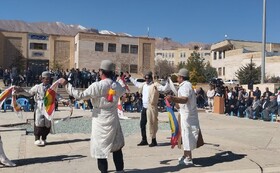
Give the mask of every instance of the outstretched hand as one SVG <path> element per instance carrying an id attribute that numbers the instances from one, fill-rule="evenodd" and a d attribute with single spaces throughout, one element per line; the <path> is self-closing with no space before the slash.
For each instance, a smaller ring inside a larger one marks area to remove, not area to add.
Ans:
<path id="1" fill-rule="evenodd" d="M 24 89 L 19 86 L 14 86 L 15 95 L 16 94 L 24 91 Z"/>
<path id="2" fill-rule="evenodd" d="M 170 103 L 172 100 L 172 96 L 170 95 L 168 95 L 164 98 L 167 99 Z"/>
<path id="3" fill-rule="evenodd" d="M 129 72 L 126 72 L 125 77 L 126 78 L 130 78 L 131 76 Z"/>
<path id="4" fill-rule="evenodd" d="M 65 86 L 68 82 L 66 79 L 62 78 L 58 79 L 62 82 L 60 84 L 63 86 Z"/>

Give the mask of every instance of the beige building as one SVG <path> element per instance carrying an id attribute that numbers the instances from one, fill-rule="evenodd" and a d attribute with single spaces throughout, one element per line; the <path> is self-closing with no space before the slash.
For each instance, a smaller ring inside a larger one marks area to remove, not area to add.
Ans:
<path id="1" fill-rule="evenodd" d="M 116 69 L 118 72 L 123 71 L 123 72 L 128 71 L 131 73 L 137 73 L 142 74 L 150 70 L 154 70 L 154 61 L 155 39 L 151 38 L 141 37 L 123 36 L 111 34 L 82 33 L 80 31 L 75 37 L 75 56 L 74 60 L 75 68 L 82 68 L 93 69 L 98 70 L 100 66 L 100 62 L 105 59 L 109 59 L 113 61 L 116 65 Z"/>
<path id="2" fill-rule="evenodd" d="M 257 67 L 261 65 L 262 49 L 262 42 L 257 42 L 238 40 L 225 40 L 220 42 L 216 43 L 211 46 L 211 57 L 212 61 L 211 65 L 216 68 L 218 73 L 218 77 L 222 78 L 223 80 L 236 79 L 236 73 L 240 67 L 244 66 L 250 62 L 252 57 L 252 62 L 256 64 Z M 280 65 L 280 43 L 266 43 L 266 57 L 265 61 L 266 61 L 265 65 L 266 77 L 280 76 L 280 72 L 278 69 Z"/>
<path id="3" fill-rule="evenodd" d="M 5 32 L 1 31 L 0 34 L 0 65 L 4 68 L 9 68 L 14 65 L 18 65 L 22 67 L 21 71 L 27 68 L 25 67 L 30 67 L 36 74 L 40 74 L 44 70 L 46 69 L 46 66 L 50 66 L 50 68 L 69 68 L 74 65 L 74 38 L 69 36 L 65 36 L 51 35 L 31 33 L 21 32 Z"/>
<path id="4" fill-rule="evenodd" d="M 176 48 L 178 49 L 168 50 L 156 49 L 155 52 L 155 60 L 167 60 L 170 65 L 175 66 L 175 67 L 181 63 L 186 64 L 188 59 L 194 51 L 194 50 L 187 48 Z M 210 61 L 211 64 L 211 61 L 210 50 L 197 50 L 196 52 L 200 54 L 200 57 L 204 59 L 204 62 L 206 62 Z"/>
<path id="5" fill-rule="evenodd" d="M 30 67 L 36 74 L 39 74 L 46 69 L 47 65 L 50 68 L 61 68 L 65 69 L 76 68 L 85 68 L 98 70 L 100 63 L 103 59 L 110 59 L 115 62 L 117 71 L 128 71 L 132 73 L 137 73 L 141 74 L 154 69 L 154 61 L 155 39 L 152 38 L 142 37 L 123 36 L 111 34 L 85 33 L 80 32 L 75 36 L 52 35 L 32 33 L 22 32 L 10 32 L 0 31 L 0 65 L 4 68 L 9 68 L 13 65 L 19 63 L 19 59 L 21 59 L 22 70 L 26 69 L 26 67 Z"/>
<path id="6" fill-rule="evenodd" d="M 24 32 L 20 32 L 14 33 L 16 32 L 6 32 L 2 31 L 1 33 L 0 31 L 0 66 L 4 67 L 2 68 L 7 68 L 11 66 L 12 64 L 18 62 L 16 61 L 22 57 L 23 57 L 25 61 L 28 55 L 28 43 L 27 45 L 28 39 L 28 34 Z"/>

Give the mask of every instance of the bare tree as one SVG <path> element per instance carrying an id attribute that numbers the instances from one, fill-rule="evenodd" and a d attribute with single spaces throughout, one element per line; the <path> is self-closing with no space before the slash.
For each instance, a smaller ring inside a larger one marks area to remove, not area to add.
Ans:
<path id="1" fill-rule="evenodd" d="M 155 69 L 156 75 L 160 78 L 164 78 L 175 72 L 175 67 L 173 66 L 169 63 L 168 62 L 167 60 L 157 60 L 157 66 L 156 64 Z"/>

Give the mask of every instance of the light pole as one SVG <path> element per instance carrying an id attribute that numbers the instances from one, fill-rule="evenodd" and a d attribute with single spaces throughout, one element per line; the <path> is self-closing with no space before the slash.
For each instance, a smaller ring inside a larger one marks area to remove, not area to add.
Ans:
<path id="1" fill-rule="evenodd" d="M 261 69 L 261 82 L 263 85 L 265 78 L 265 62 L 266 46 L 266 0 L 263 0 L 263 26 L 262 41 L 262 54 Z"/>

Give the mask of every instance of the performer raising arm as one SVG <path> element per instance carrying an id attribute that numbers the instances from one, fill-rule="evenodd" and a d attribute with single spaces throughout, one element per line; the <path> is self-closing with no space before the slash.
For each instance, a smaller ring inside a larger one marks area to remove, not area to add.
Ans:
<path id="1" fill-rule="evenodd" d="M 152 72 L 148 72 L 145 76 L 146 83 L 139 83 L 132 77 L 129 78 L 130 80 L 136 87 L 140 88 L 140 93 L 142 93 L 143 107 L 141 113 L 141 117 L 140 124 L 142 139 L 138 146 L 141 146 L 148 145 L 146 133 L 146 127 L 147 121 L 149 127 L 150 135 L 152 139 L 150 144 L 149 147 L 152 147 L 157 146 L 156 134 L 158 129 L 158 111 L 159 91 L 164 92 L 170 90 L 169 83 L 166 83 L 164 87 L 158 83 L 153 81 L 153 76 Z"/>
<path id="2" fill-rule="evenodd" d="M 83 91 L 79 91 L 73 88 L 72 84 L 68 83 L 68 85 L 66 80 L 62 79 L 66 89 L 68 93 L 77 99 L 83 99 L 90 98 L 93 104 L 92 121 L 91 148 L 91 156 L 97 159 L 98 169 L 103 173 L 108 173 L 108 164 L 107 159 L 110 152 L 113 152 L 113 158 L 117 172 L 123 172 L 124 165 L 123 160 L 122 148 L 124 145 L 124 138 L 120 124 L 118 115 L 117 108 L 118 101 L 121 95 L 125 93 L 125 87 L 120 85 L 118 82 L 113 81 L 114 77 L 114 64 L 109 60 L 102 60 L 99 72 L 102 80 L 91 84 L 88 88 Z"/>

